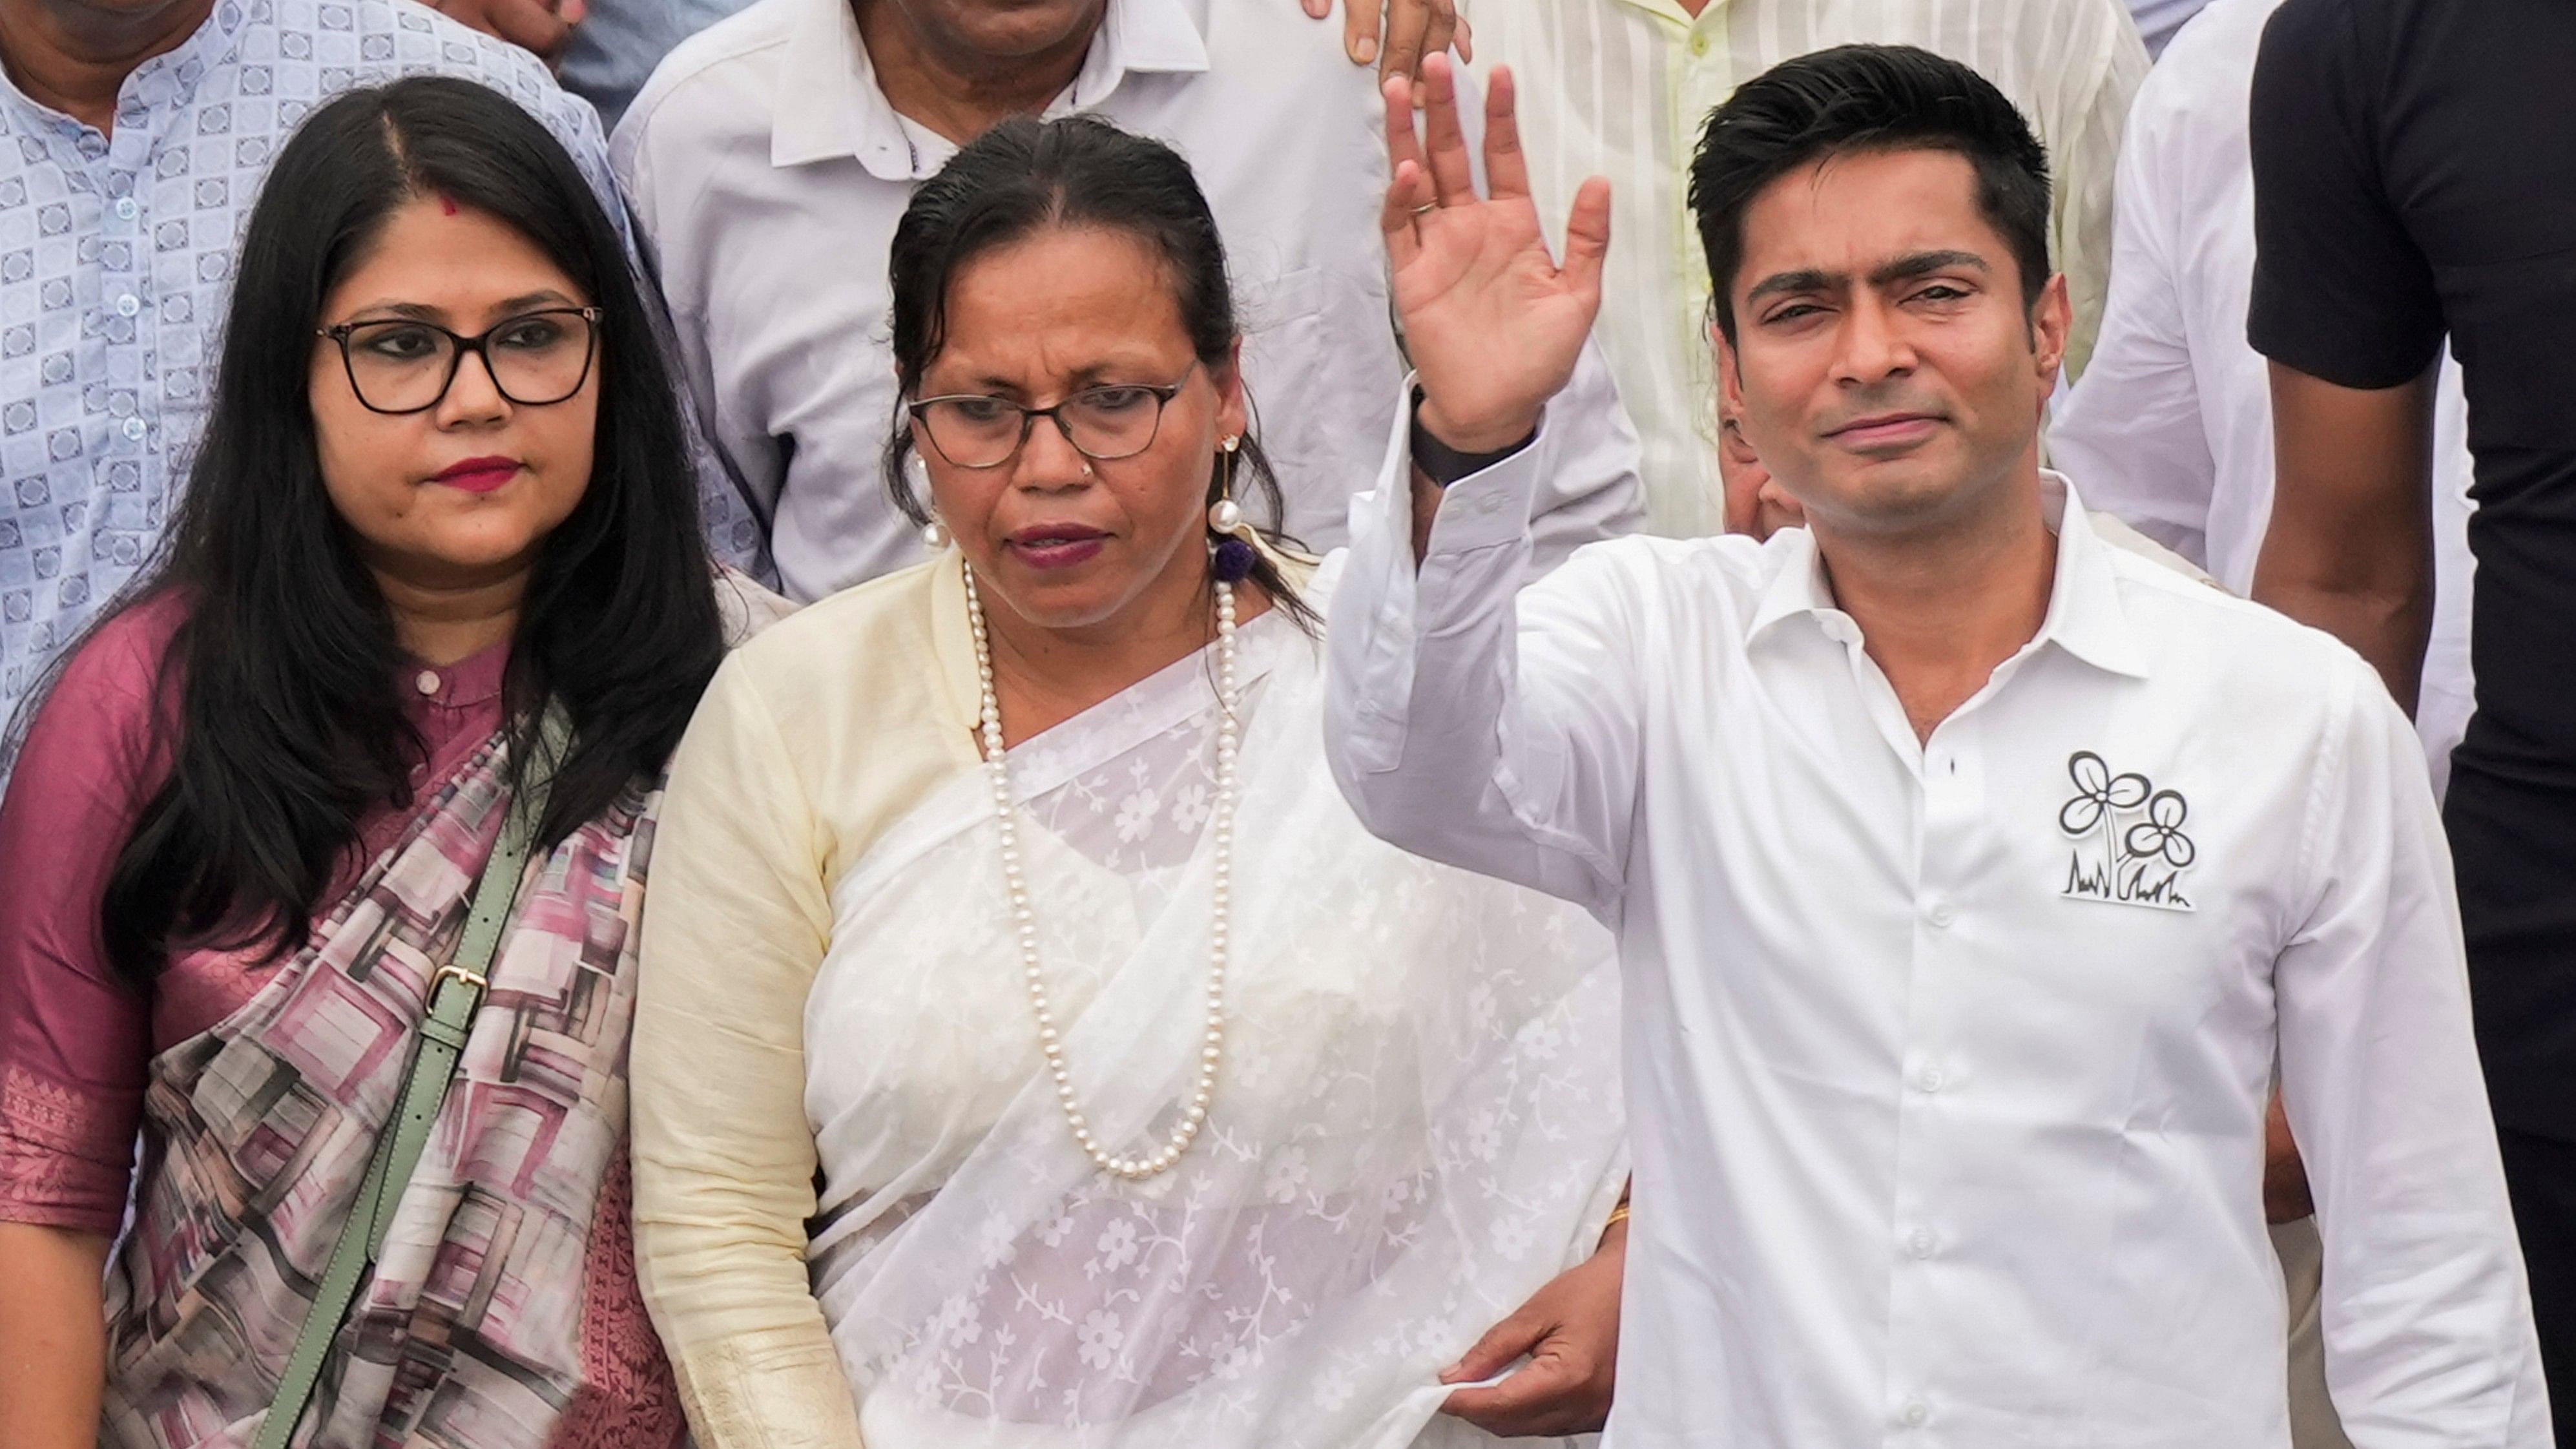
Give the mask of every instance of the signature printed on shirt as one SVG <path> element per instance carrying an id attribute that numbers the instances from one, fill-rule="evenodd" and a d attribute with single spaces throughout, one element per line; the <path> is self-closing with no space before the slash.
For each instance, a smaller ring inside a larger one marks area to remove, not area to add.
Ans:
<path id="1" fill-rule="evenodd" d="M 2195 861 L 2198 847 L 2182 829 L 2190 813 L 2187 799 L 2176 790 L 2156 788 L 2147 776 L 2133 772 L 2114 774 L 2099 755 L 2079 750 L 2069 757 L 2068 772 L 2076 793 L 2061 808 L 2057 822 L 2071 845 L 2061 896 L 2179 911 L 2196 909 L 2183 888 L 2182 875 Z"/>

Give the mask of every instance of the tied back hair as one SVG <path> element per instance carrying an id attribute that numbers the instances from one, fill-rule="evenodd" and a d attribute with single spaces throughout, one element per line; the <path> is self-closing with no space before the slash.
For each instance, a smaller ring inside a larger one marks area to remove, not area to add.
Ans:
<path id="1" fill-rule="evenodd" d="M 1088 115 L 1047 120 L 1019 116 L 1001 122 L 962 149 L 916 192 L 895 230 L 890 257 L 892 343 L 900 395 L 883 456 L 884 482 L 894 506 L 916 526 L 930 522 L 929 507 L 906 482 L 905 465 L 915 446 L 906 401 L 917 397 L 923 376 L 945 347 L 948 297 L 956 276 L 972 262 L 1050 228 L 1097 228 L 1135 237 L 1157 256 L 1199 363 L 1210 369 L 1229 364 L 1241 335 L 1217 223 L 1188 163 L 1169 146 Z M 1297 547 L 1278 531 L 1283 505 L 1275 471 L 1250 424 L 1233 456 L 1233 481 L 1245 513 L 1268 543 Z M 1321 625 L 1268 550 L 1259 552 L 1247 578 L 1311 634 Z M 1205 502 L 1213 504 L 1225 491 L 1228 465 L 1222 454 L 1211 460 Z"/>
<path id="2" fill-rule="evenodd" d="M 1820 159 L 1860 152 L 1930 149 L 1958 153 L 1974 168 L 1978 209 L 2009 245 L 2018 268 L 2025 314 L 2033 310 L 2052 272 L 2049 255 L 2050 183 L 2046 151 L 2019 110 L 1998 88 L 1971 67 L 1912 46 L 1860 45 L 1837 46 L 1786 61 L 1746 83 L 1710 114 L 1690 169 L 1688 199 L 1708 262 L 1716 322 L 1730 344 L 1737 339 L 1731 292 L 1743 258 L 1745 212 L 1769 184 Z"/>
<path id="3" fill-rule="evenodd" d="M 542 545 L 520 607 L 503 689 L 512 787 L 525 789 L 542 701 L 561 701 L 575 734 L 554 772 L 539 843 L 550 848 L 661 770 L 724 650 L 713 568 L 702 540 L 691 456 L 660 334 L 629 269 L 623 240 L 562 145 L 507 97 L 468 81 L 421 76 L 343 94 L 315 110 L 276 157 L 241 243 L 211 411 L 168 537 L 154 561 L 97 627 L 154 599 L 176 598 L 183 617 L 161 662 L 153 746 L 174 768 L 144 806 L 115 863 L 100 906 L 104 947 L 121 976 L 146 987 L 180 945 L 262 950 L 271 961 L 304 948 L 325 893 L 359 850 L 358 821 L 372 808 L 414 804 L 410 771 L 428 752 L 405 715 L 398 679 L 406 664 L 387 604 L 323 485 L 310 397 L 323 303 L 408 201 L 437 196 L 497 218 L 546 254 L 601 311 L 593 376 L 599 394 L 594 463 L 582 501 Z M 334 360 L 323 385 L 347 385 Z"/>

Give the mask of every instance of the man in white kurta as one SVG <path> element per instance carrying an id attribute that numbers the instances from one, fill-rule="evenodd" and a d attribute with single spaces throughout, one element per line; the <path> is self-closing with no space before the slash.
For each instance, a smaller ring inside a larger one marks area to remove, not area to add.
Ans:
<path id="1" fill-rule="evenodd" d="M 1719 364 L 1766 460 L 1811 521 L 1771 537 L 1605 542 L 1522 590 L 1531 498 L 1557 464 L 1543 353 L 1571 363 L 1562 297 L 1597 296 L 1606 202 L 1579 199 L 1560 280 L 1543 258 L 1501 264 L 1510 176 L 1479 204 L 1433 127 L 1430 162 L 1400 165 L 1386 223 L 1422 393 L 1375 493 L 1354 505 L 1350 567 L 1333 602 L 1329 750 L 1344 789 L 1373 831 L 1412 850 L 1578 900 L 1617 932 L 1626 973 L 1627 1085 L 1637 1175 L 1612 1448 L 2287 1445 L 2281 1292 L 2260 1205 L 2265 1098 L 2277 1067 L 2323 1228 L 2328 1381 L 2356 1446 L 2543 1446 L 2550 1435 L 2526 1293 L 2472 1043 L 2449 863 L 2415 737 L 2366 664 L 2332 639 L 2102 543 L 2067 479 L 2038 469 L 2035 428 L 2067 329 L 2062 281 L 2021 296 L 1990 217 L 1943 232 L 1928 195 L 1967 215 L 1975 175 L 1952 140 L 1827 147 L 1747 201 L 1741 268 L 1715 266 L 1742 340 Z M 2026 538 L 2027 620 L 1982 673 L 1927 713 L 1909 621 L 1885 602 L 1974 597 L 2005 550 L 1908 548 L 1971 489 Z M 1829 122 L 1893 74 L 1935 78 L 1915 109 L 1849 122 L 1874 137 L 2002 100 L 1963 67 L 1891 52 L 1797 62 L 1799 80 L 1737 93 L 1747 132 Z M 2003 409 L 1969 383 L 1959 335 L 1976 325 L 2030 371 Z M 1816 395 L 1850 412 L 1814 434 L 1787 429 L 1783 357 L 1817 351 Z M 1907 455 L 2006 459 L 1946 499 Z"/>

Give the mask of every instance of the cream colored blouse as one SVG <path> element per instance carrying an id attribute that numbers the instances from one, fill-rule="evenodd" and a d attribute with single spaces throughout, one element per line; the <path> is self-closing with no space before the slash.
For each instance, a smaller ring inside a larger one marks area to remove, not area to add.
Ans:
<path id="1" fill-rule="evenodd" d="M 953 554 L 812 604 L 737 650 L 719 671 L 675 756 L 652 863 L 631 1079 L 636 1235 L 642 1290 L 672 1360 L 692 1426 L 709 1449 L 848 1449 L 861 1444 L 853 1396 L 808 1283 L 805 1255 L 817 1159 L 804 1108 L 803 1008 L 830 935 L 829 884 L 950 776 L 978 766 L 971 733 L 977 699 L 959 558 Z"/>

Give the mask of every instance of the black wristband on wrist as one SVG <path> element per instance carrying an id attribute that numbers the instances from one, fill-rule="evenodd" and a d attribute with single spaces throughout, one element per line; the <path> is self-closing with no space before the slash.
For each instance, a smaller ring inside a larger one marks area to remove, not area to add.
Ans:
<path id="1" fill-rule="evenodd" d="M 1474 454 L 1458 452 L 1435 437 L 1420 423 L 1419 410 L 1425 395 L 1418 386 L 1412 394 L 1413 416 L 1410 426 L 1410 449 L 1413 462 L 1436 486 L 1443 487 L 1491 466 L 1528 447 L 1535 440 L 1535 431 L 1501 450 Z"/>

